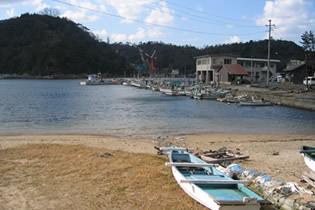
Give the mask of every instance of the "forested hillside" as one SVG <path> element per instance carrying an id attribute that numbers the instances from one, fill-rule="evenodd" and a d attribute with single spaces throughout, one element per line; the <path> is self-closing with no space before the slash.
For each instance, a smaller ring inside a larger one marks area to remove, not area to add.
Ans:
<path id="1" fill-rule="evenodd" d="M 112 75 L 122 75 L 124 71 L 131 71 L 131 69 L 123 57 L 118 56 L 107 43 L 98 41 L 94 35 L 86 28 L 80 24 L 77 24 L 65 18 L 54 17 L 46 15 L 35 15 L 25 14 L 20 17 L 1 21 L 0 26 L 0 74 L 21 74 L 38 75 L 42 76 L 47 75 L 87 74 L 100 72 Z"/>
<path id="2" fill-rule="evenodd" d="M 178 46 L 170 44 L 166 44 L 161 42 L 153 42 L 141 43 L 136 46 L 131 46 L 127 44 L 117 43 L 111 45 L 119 54 L 127 59 L 131 63 L 136 63 L 141 64 L 142 62 L 137 48 L 142 49 L 150 55 L 156 50 L 156 55 L 155 66 L 162 71 L 168 69 L 179 69 L 181 73 L 193 73 L 195 70 L 195 64 L 194 57 L 202 55 L 213 54 L 232 54 L 241 57 L 252 58 L 262 58 L 267 59 L 268 51 L 268 40 L 262 40 L 260 41 L 251 41 L 244 43 L 225 44 L 213 46 L 207 46 L 203 48 L 198 48 L 191 46 Z M 271 40 L 271 59 L 278 59 L 282 62 L 278 67 L 278 71 L 283 70 L 287 62 L 291 59 L 299 59 L 304 60 L 304 53 L 303 48 L 294 43 L 295 42 L 280 40 Z"/>
<path id="3" fill-rule="evenodd" d="M 135 72 L 134 67 L 143 65 L 138 49 L 141 49 L 150 56 L 156 49 L 154 63 L 159 73 L 168 73 L 173 69 L 178 69 L 181 74 L 190 74 L 195 72 L 195 62 L 194 57 L 207 54 L 233 54 L 242 57 L 267 58 L 267 40 L 257 41 L 250 41 L 245 43 L 225 44 L 200 48 L 192 46 L 178 46 L 171 44 L 167 44 L 160 42 L 141 42 L 137 45 L 132 45 L 129 43 L 113 43 L 109 44 L 99 40 L 90 30 L 80 24 L 74 22 L 65 18 L 55 17 L 47 15 L 29 14 L 25 14 L 20 17 L 0 21 L 0 74 L 27 74 L 35 76 L 56 75 L 73 75 L 97 73 L 100 72 L 109 76 L 130 76 Z M 282 61 L 277 70 L 282 70 L 289 59 L 304 59 L 303 48 L 291 41 L 277 40 L 272 40 L 271 45 L 271 59 L 278 59 Z M 149 56 L 143 56 L 147 60 Z"/>

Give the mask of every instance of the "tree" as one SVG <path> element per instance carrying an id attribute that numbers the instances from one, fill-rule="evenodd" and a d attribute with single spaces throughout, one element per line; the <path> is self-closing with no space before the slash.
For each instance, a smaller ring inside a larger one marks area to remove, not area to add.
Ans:
<path id="1" fill-rule="evenodd" d="M 54 17 L 58 17 L 60 15 L 60 11 L 58 9 L 52 8 L 46 8 L 44 9 L 39 12 L 39 14 L 44 15 L 46 15 Z"/>
<path id="2" fill-rule="evenodd" d="M 309 51 L 311 52 L 315 51 L 315 38 L 313 32 L 310 30 L 309 32 L 305 31 L 305 33 L 301 35 L 302 42 L 301 40 L 300 44 L 301 43 L 303 48 L 305 51 Z"/>

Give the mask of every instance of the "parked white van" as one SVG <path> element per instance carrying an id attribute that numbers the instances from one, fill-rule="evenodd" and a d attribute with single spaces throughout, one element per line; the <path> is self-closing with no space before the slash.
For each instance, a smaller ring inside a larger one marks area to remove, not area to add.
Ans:
<path id="1" fill-rule="evenodd" d="M 304 85 L 314 86 L 315 84 L 315 77 L 307 77 L 303 82 Z"/>

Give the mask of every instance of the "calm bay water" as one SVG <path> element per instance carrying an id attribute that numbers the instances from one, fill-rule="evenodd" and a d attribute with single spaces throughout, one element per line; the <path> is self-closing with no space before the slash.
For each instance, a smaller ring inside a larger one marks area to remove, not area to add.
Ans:
<path id="1" fill-rule="evenodd" d="M 93 134 L 122 136 L 151 137 L 196 133 L 210 133 L 215 132 L 238 133 L 311 134 L 315 134 L 315 112 L 278 106 L 262 107 L 242 107 L 238 105 L 232 105 L 206 100 L 193 100 L 187 97 L 177 97 L 165 96 L 160 93 L 127 86 L 79 86 L 79 80 L 0 80 L 0 135 L 33 134 Z"/>

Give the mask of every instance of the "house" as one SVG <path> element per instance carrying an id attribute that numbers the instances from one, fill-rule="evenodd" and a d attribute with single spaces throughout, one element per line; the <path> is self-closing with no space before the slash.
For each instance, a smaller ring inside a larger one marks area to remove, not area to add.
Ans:
<path id="1" fill-rule="evenodd" d="M 286 81 L 291 82 L 295 84 L 302 84 L 304 79 L 308 76 L 311 75 L 310 72 L 312 68 L 308 65 L 306 65 L 304 61 L 300 61 L 292 60 L 288 62 L 286 67 L 287 68 L 282 71 L 285 73 L 285 77 Z"/>
<path id="2" fill-rule="evenodd" d="M 220 68 L 218 70 L 219 80 L 222 84 L 222 82 L 227 83 L 225 82 L 234 83 L 241 82 L 243 79 L 243 77 L 248 75 L 248 72 L 239 64 L 227 64 L 220 66 Z"/>
<path id="3" fill-rule="evenodd" d="M 225 64 L 237 64 L 237 56 L 233 55 L 223 54 L 215 54 L 211 55 L 206 55 L 195 57 L 196 59 L 196 82 L 199 83 L 205 83 L 207 84 L 211 82 L 216 82 L 219 80 L 217 72 L 220 67 Z"/>
<path id="4" fill-rule="evenodd" d="M 215 82 L 219 81 L 221 82 L 223 81 L 228 82 L 228 80 L 225 81 L 226 77 L 222 75 L 220 80 L 219 76 L 218 71 L 220 67 L 224 65 L 235 64 L 240 64 L 245 70 L 248 74 L 236 75 L 233 76 L 237 77 L 241 76 L 243 80 L 244 79 L 255 82 L 265 82 L 267 79 L 268 59 L 251 58 L 239 58 L 235 55 L 225 54 L 215 54 L 211 55 L 205 55 L 196 57 L 196 83 L 210 83 L 211 81 Z M 278 60 L 270 59 L 269 77 L 269 81 L 273 81 L 276 77 L 277 64 L 281 62 Z M 229 80 L 233 79 L 231 74 Z"/>
<path id="5" fill-rule="evenodd" d="M 237 63 L 241 65 L 248 73 L 248 76 L 247 76 L 243 78 L 253 82 L 263 82 L 267 81 L 268 61 L 268 59 L 254 58 L 237 58 Z M 277 75 L 276 74 L 277 66 L 280 62 L 280 60 L 270 59 L 269 74 L 269 81 L 273 81 L 275 80 Z"/>

